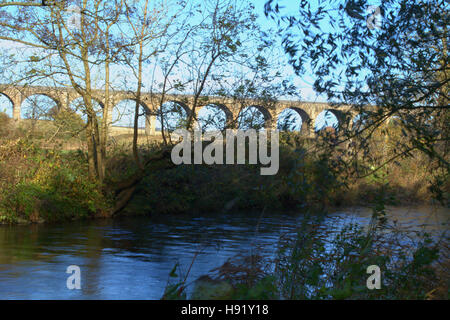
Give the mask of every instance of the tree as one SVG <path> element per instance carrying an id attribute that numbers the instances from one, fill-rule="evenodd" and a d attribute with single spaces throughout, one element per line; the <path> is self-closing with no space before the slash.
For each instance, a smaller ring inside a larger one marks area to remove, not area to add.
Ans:
<path id="1" fill-rule="evenodd" d="M 105 76 L 105 106 L 103 106 L 103 119 L 108 119 L 109 109 L 109 67 L 112 53 L 111 42 L 120 42 L 110 34 L 111 27 L 117 22 L 120 15 L 121 1 L 115 1 L 104 4 L 100 1 L 91 1 L 83 0 L 78 8 L 79 14 L 75 25 L 68 19 L 66 10 L 68 5 L 77 5 L 76 1 L 53 2 L 44 6 L 22 6 L 21 3 L 12 5 L 3 10 L 0 20 L 0 39 L 12 41 L 33 49 L 33 53 L 29 58 L 29 65 L 34 65 L 23 76 L 14 82 L 28 84 L 37 79 L 49 79 L 57 85 L 73 87 L 83 99 L 84 112 L 87 116 L 87 135 L 89 174 L 90 178 L 102 182 L 104 177 L 104 161 L 106 142 L 107 121 L 103 121 L 102 128 L 93 106 L 95 84 L 92 74 L 93 66 L 104 66 Z"/>
<path id="2" fill-rule="evenodd" d="M 449 147 L 449 86 L 448 27 L 450 18 L 448 3 L 443 0 L 416 1 L 412 0 L 394 0 L 382 1 L 379 7 L 369 6 L 369 2 L 364 0 L 300 1 L 297 14 L 283 13 L 282 1 L 269 0 L 265 5 L 265 15 L 279 22 L 283 45 L 292 65 L 298 75 L 315 74 L 314 88 L 317 93 L 326 95 L 331 103 L 352 105 L 354 111 L 360 114 L 362 126 L 357 131 L 347 123 L 340 124 L 341 143 L 350 139 L 360 140 L 352 146 L 363 146 L 362 150 L 367 154 L 369 144 L 365 142 L 374 130 L 394 117 L 406 139 L 395 148 L 395 154 L 385 162 L 392 161 L 399 157 L 411 155 L 411 151 L 420 150 L 436 161 L 448 173 L 450 167 L 448 155 Z"/>
<path id="3" fill-rule="evenodd" d="M 249 100 L 256 100 L 264 104 L 275 103 L 278 96 L 293 94 L 294 89 L 289 80 L 281 80 L 279 58 L 274 49 L 273 42 L 261 40 L 262 28 L 257 23 L 254 7 L 250 2 L 231 0 L 207 0 L 201 6 L 195 5 L 189 8 L 189 15 L 170 33 L 174 35 L 172 44 L 168 46 L 166 51 L 158 55 L 158 64 L 154 66 L 163 74 L 163 80 L 151 82 L 151 91 L 161 93 L 159 105 L 163 106 L 158 113 L 162 126 L 162 134 L 165 141 L 165 127 L 171 131 L 177 124 L 191 128 L 198 120 L 196 111 L 208 104 L 208 97 L 215 96 L 215 102 L 230 102 L 241 111 L 249 105 Z M 185 110 L 177 104 L 164 104 L 168 102 L 165 98 L 168 94 L 179 94 L 189 94 L 193 96 L 188 114 L 184 114 Z M 215 108 L 215 112 L 211 113 L 207 122 L 210 124 L 223 117 L 221 108 Z M 231 126 L 236 126 L 238 119 L 233 119 L 224 125 L 215 124 L 222 129 Z M 187 120 L 174 124 L 175 114 L 180 118 L 186 116 Z"/>
<path id="4" fill-rule="evenodd" d="M 142 108 L 142 92 L 144 88 L 144 81 L 143 77 L 144 67 L 144 63 L 152 58 L 159 52 L 163 52 L 167 44 L 166 36 L 167 30 L 172 23 L 174 18 L 178 12 L 169 17 L 168 8 L 176 2 L 163 0 L 154 2 L 144 0 L 142 3 L 136 2 L 130 5 L 125 3 L 127 20 L 132 32 L 132 43 L 135 43 L 135 50 L 132 50 L 132 54 L 127 53 L 123 55 L 123 59 L 128 67 L 132 72 L 137 81 L 135 93 L 134 130 L 133 135 L 133 153 L 135 161 L 140 170 L 144 171 L 144 166 L 139 158 L 137 142 L 138 140 L 138 120 L 141 115 L 140 111 Z M 178 2 L 178 7 L 182 8 L 186 4 Z M 168 16 L 167 21 L 162 21 L 161 16 Z M 143 111 L 147 113 L 148 109 Z"/>
<path id="5" fill-rule="evenodd" d="M 192 129 L 196 120 L 195 115 L 197 110 L 205 104 L 204 98 L 213 94 L 221 81 L 232 73 L 235 67 L 242 63 L 238 57 L 249 47 L 242 44 L 247 40 L 250 44 L 254 34 L 250 31 L 256 29 L 254 7 L 247 2 L 232 0 L 207 0 L 201 4 L 192 1 L 184 11 L 177 15 L 179 22 L 167 32 L 170 42 L 165 45 L 166 51 L 158 53 L 153 75 L 158 72 L 162 74 L 162 79 L 151 79 L 150 90 L 158 99 L 157 103 L 160 107 L 156 115 L 160 118 L 163 141 L 166 146 L 171 141 L 170 136 L 166 137 L 166 133 L 180 126 Z M 178 104 L 167 100 L 168 94 L 180 94 L 192 94 L 192 102 L 187 110 Z"/>
<path id="6" fill-rule="evenodd" d="M 50 2 L 45 6 L 33 4 L 27 5 L 20 2 L 1 1 L 0 24 L 0 39 L 14 42 L 30 49 L 32 53 L 28 54 L 24 62 L 26 71 L 15 75 L 12 83 L 29 84 L 37 81 L 42 84 L 73 88 L 83 99 L 83 112 L 87 118 L 86 132 L 88 137 L 87 142 L 88 151 L 89 177 L 102 183 L 105 176 L 105 166 L 106 150 L 112 105 L 111 98 L 115 83 L 111 78 L 111 67 L 123 64 L 123 54 L 131 54 L 139 41 L 144 41 L 147 34 L 136 37 L 128 37 L 123 26 L 129 14 L 123 0 L 106 1 L 96 0 L 72 1 L 58 1 Z M 104 89 L 102 110 L 95 109 L 95 89 Z M 160 13 L 155 11 L 152 17 L 153 21 L 158 20 Z M 11 63 L 19 63 L 17 56 L 11 56 Z M 101 117 L 96 114 L 100 111 Z"/>

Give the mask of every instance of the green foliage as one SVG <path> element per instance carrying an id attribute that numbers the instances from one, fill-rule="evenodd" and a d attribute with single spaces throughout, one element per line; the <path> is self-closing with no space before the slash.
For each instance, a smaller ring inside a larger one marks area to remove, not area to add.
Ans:
<path id="1" fill-rule="evenodd" d="M 83 158 L 76 152 L 63 153 L 63 152 L 40 149 L 33 144 L 20 139 L 16 144 L 12 146 L 9 152 L 16 153 L 21 162 L 16 164 L 23 166 L 23 173 L 18 177 L 10 177 L 11 183 L 3 186 L 3 192 L 0 198 L 0 215 L 5 222 L 26 221 L 36 222 L 47 221 L 57 221 L 69 219 L 85 218 L 100 214 L 108 209 L 107 200 L 102 193 L 99 185 L 88 178 Z M 9 173 L 3 172 L 4 176 Z"/>
<path id="2" fill-rule="evenodd" d="M 210 278 L 207 282 L 208 277 L 205 279 L 197 280 L 195 286 L 193 294 L 190 297 L 190 299 L 197 300 L 220 300 L 229 299 L 233 296 L 234 289 L 228 282 L 224 281 L 212 281 Z"/>
<path id="3" fill-rule="evenodd" d="M 136 193 L 125 212 L 137 212 L 163 214 L 192 214 L 208 212 L 233 211 L 259 211 L 263 209 L 272 210 L 294 211 L 313 206 L 322 208 L 330 204 L 335 198 L 335 192 L 341 185 L 335 173 L 331 168 L 331 162 L 325 154 L 314 156 L 305 154 L 297 135 L 293 134 L 291 138 L 284 137 L 288 142 L 281 141 L 280 152 L 280 166 L 278 174 L 273 176 L 260 176 L 260 165 L 185 165 L 177 166 L 168 170 L 149 170 L 148 174 L 139 185 Z"/>
<path id="4" fill-rule="evenodd" d="M 176 263 L 169 274 L 169 280 L 168 282 L 162 299 L 165 300 L 185 300 L 186 298 L 185 285 L 185 281 L 180 279 L 179 281 L 172 281 L 175 279 L 180 278 L 178 274 L 177 273 L 178 268 L 179 270 L 179 265 L 180 264 Z"/>
<path id="5" fill-rule="evenodd" d="M 11 133 L 12 124 L 11 120 L 7 114 L 3 112 L 0 112 L 0 137 L 6 136 Z"/>
<path id="6" fill-rule="evenodd" d="M 330 164 L 330 159 L 326 153 L 315 155 L 308 155 L 304 149 L 296 149 L 293 151 L 294 157 L 292 160 L 292 167 L 288 172 L 284 180 L 287 187 L 287 193 L 291 199 L 296 199 L 296 202 L 303 208 L 307 206 L 311 207 L 316 206 L 322 207 L 330 203 L 333 199 L 334 192 L 339 188 L 343 186 L 339 180 L 337 174 Z"/>
<path id="7" fill-rule="evenodd" d="M 86 125 L 81 116 L 71 109 L 63 109 L 59 110 L 55 109 L 52 109 L 49 114 L 54 121 L 54 125 L 58 128 L 58 132 L 57 137 L 64 139 L 69 139 L 82 133 Z"/>
<path id="8" fill-rule="evenodd" d="M 425 236 L 414 243 L 404 243 L 408 235 L 396 230 L 385 230 L 387 221 L 380 206 L 374 208 L 374 214 L 370 225 L 366 228 L 353 224 L 346 224 L 339 230 L 329 230 L 330 237 L 322 237 L 324 227 L 320 217 L 314 217 L 303 223 L 296 238 L 290 242 L 285 243 L 280 252 L 276 273 L 279 278 L 281 296 L 287 299 L 423 299 L 427 298 L 426 294 L 438 286 L 435 270 L 432 266 L 439 257 L 437 246 Z M 369 276 L 366 272 L 367 266 L 378 265 L 382 271 L 382 290 L 368 290 L 366 286 L 366 280 Z"/>
<path id="9" fill-rule="evenodd" d="M 449 148 L 449 83 L 448 27 L 450 20 L 447 2 L 438 0 L 395 0 L 378 2 L 374 8 L 368 0 L 357 1 L 337 0 L 324 1 L 311 6 L 308 1 L 298 1 L 298 10 L 290 11 L 283 9 L 284 0 L 266 0 L 265 11 L 266 15 L 278 22 L 283 45 L 297 74 L 314 78 L 314 91 L 323 95 L 332 103 L 350 105 L 352 110 L 345 116 L 352 117 L 356 112 L 362 117 L 359 125 L 353 127 L 349 126 L 350 121 L 340 121 L 338 142 L 345 145 L 341 154 L 355 153 L 355 157 L 346 157 L 346 161 L 354 163 L 356 155 L 369 163 L 378 150 L 370 141 L 375 131 L 387 124 L 389 131 L 383 129 L 387 142 L 395 129 L 403 137 L 391 145 L 389 154 L 383 161 L 388 162 L 407 157 L 413 159 L 418 152 L 428 157 L 428 162 L 436 162 L 431 166 L 427 165 L 430 176 L 439 170 L 440 177 L 433 184 L 433 190 L 441 204 L 447 205 L 445 186 L 438 182 L 450 172 Z M 378 26 L 370 25 L 377 20 L 381 22 Z M 349 139 L 352 143 L 346 144 Z"/>
<path id="10" fill-rule="evenodd" d="M 232 299 L 239 300 L 273 300 L 278 299 L 278 291 L 276 277 L 269 275 L 261 279 L 251 286 L 243 284 L 239 284 L 235 290 Z"/>
<path id="11" fill-rule="evenodd" d="M 196 282 L 193 297 L 204 299 L 282 299 L 429 299 L 442 285 L 442 279 L 438 279 L 436 263 L 440 258 L 439 246 L 426 234 L 413 235 L 389 226 L 385 210 L 386 200 L 385 185 L 381 185 L 379 193 L 373 205 L 373 214 L 369 225 L 364 226 L 347 222 L 331 221 L 326 215 L 308 214 L 303 217 L 296 236 L 290 238 L 285 236 L 281 239 L 277 257 L 268 269 L 264 269 L 260 266 L 270 262 L 263 259 L 235 257 L 230 259 L 222 266 L 211 271 L 214 277 L 202 276 Z M 366 269 L 374 264 L 381 269 L 381 289 L 369 290 L 366 282 L 369 276 Z M 170 288 L 180 290 L 179 285 Z"/>
<path id="12" fill-rule="evenodd" d="M 186 294 L 182 283 L 175 283 L 177 284 L 169 285 L 167 286 L 163 297 L 162 300 L 186 300 Z"/>

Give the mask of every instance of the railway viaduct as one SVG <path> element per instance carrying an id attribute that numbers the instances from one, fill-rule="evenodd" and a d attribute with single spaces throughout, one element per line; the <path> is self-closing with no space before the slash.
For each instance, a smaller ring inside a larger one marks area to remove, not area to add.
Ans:
<path id="1" fill-rule="evenodd" d="M 237 101 L 232 99 L 220 97 L 200 97 L 200 104 L 195 111 L 195 119 L 202 107 L 209 105 L 214 106 L 224 111 L 227 119 L 227 126 L 233 128 L 237 127 L 237 120 L 243 107 L 255 107 L 264 115 L 266 128 L 276 128 L 278 117 L 285 109 L 290 109 L 298 113 L 302 120 L 302 134 L 309 136 L 314 135 L 314 120 L 322 111 L 327 110 L 335 115 L 339 122 L 346 121 L 351 125 L 351 120 L 357 114 L 348 106 L 341 106 L 334 108 L 326 103 L 318 103 L 295 101 L 286 101 L 282 100 L 270 103 L 253 100 Z M 13 108 L 13 118 L 17 121 L 21 121 L 21 113 L 22 103 L 29 97 L 36 95 L 43 95 L 52 99 L 56 104 L 59 109 L 64 108 L 69 108 L 72 102 L 81 96 L 72 88 L 37 86 L 22 86 L 0 85 L 0 94 L 4 95 L 11 101 Z M 141 104 L 145 111 L 145 134 L 155 135 L 156 116 L 160 106 L 161 96 L 158 94 L 143 93 L 141 97 Z M 183 107 L 187 115 L 192 112 L 191 108 L 194 97 L 191 95 L 166 95 L 164 101 L 176 103 Z M 130 91 L 114 91 L 110 93 L 110 105 L 115 106 L 122 101 L 127 100 L 135 100 L 135 93 Z M 105 103 L 105 92 L 102 90 L 93 90 L 93 99 L 98 102 L 102 107 Z M 112 131 L 122 131 L 112 123 L 111 126 Z"/>

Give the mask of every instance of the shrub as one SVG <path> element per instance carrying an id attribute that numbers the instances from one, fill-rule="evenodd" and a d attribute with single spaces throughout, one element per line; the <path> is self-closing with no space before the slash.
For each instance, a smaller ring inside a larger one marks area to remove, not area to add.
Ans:
<path id="1" fill-rule="evenodd" d="M 12 119 L 5 113 L 4 112 L 0 112 L 0 137 L 5 137 L 9 135 L 10 135 L 14 128 Z"/>
<path id="2" fill-rule="evenodd" d="M 81 116 L 71 109 L 64 109 L 59 110 L 51 109 L 50 114 L 58 131 L 57 137 L 63 139 L 69 139 L 75 136 L 79 136 L 85 138 L 84 132 L 85 124 Z"/>
<path id="3" fill-rule="evenodd" d="M 22 172 L 19 177 L 11 177 L 5 180 L 10 182 L 4 183 L 3 190 L 0 200 L 0 210 L 3 222 L 12 222 L 23 219 L 34 222 L 43 221 L 56 221 L 68 219 L 92 217 L 96 215 L 104 215 L 108 210 L 108 200 L 103 194 L 99 185 L 88 178 L 84 160 L 75 152 L 64 153 L 60 151 L 46 150 L 40 149 L 31 143 L 19 141 L 8 148 L 11 155 L 17 155 L 21 162 Z"/>

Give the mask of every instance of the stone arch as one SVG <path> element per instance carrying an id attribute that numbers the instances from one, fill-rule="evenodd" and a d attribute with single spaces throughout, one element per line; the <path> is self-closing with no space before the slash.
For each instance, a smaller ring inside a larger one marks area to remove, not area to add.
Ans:
<path id="1" fill-rule="evenodd" d="M 35 91 L 33 92 L 29 92 L 22 97 L 19 109 L 20 109 L 20 118 L 23 119 L 28 119 L 24 116 L 23 112 L 27 111 L 24 107 L 24 103 L 25 103 L 33 97 L 38 97 L 40 96 L 45 97 L 51 100 L 55 103 L 56 107 L 56 113 L 60 110 L 62 105 L 60 100 L 53 95 L 45 92 L 39 91 Z M 44 112 L 42 113 L 46 119 L 47 120 L 51 120 L 48 116 L 48 112 L 53 110 L 51 109 L 53 108 L 48 108 L 44 114 Z M 39 117 L 34 120 L 37 120 L 41 118 L 41 116 L 37 116 Z"/>
<path id="2" fill-rule="evenodd" d="M 157 128 L 159 124 L 160 128 L 162 126 L 161 121 L 161 115 L 165 116 L 164 117 L 164 128 L 170 131 L 175 129 L 179 124 L 180 118 L 184 118 L 185 121 L 191 115 L 192 111 L 187 105 L 187 104 L 181 101 L 173 99 L 168 99 L 154 111 L 152 111 L 152 115 L 156 117 L 155 125 Z M 167 110 L 162 115 L 162 108 L 172 108 Z M 177 110 L 177 106 L 182 108 Z M 177 114 L 182 117 L 176 117 Z"/>
<path id="3" fill-rule="evenodd" d="M 164 103 L 173 103 L 181 106 L 185 111 L 188 116 L 192 113 L 192 111 L 186 103 L 179 100 L 171 99 L 169 100 L 168 100 Z"/>
<path id="4" fill-rule="evenodd" d="M 113 103 L 111 115 L 110 122 L 112 126 L 125 127 L 132 127 L 134 124 L 134 119 L 135 107 L 136 99 L 131 97 L 126 97 L 116 101 Z M 132 118 L 131 120 L 132 125 L 124 126 L 125 125 L 120 125 L 116 122 L 120 122 L 121 119 L 115 119 L 115 110 L 117 110 L 117 106 L 124 102 L 128 102 L 126 101 L 132 101 L 133 103 L 131 110 L 127 110 L 125 111 L 126 113 L 121 115 L 130 116 L 131 114 Z M 140 107 L 142 107 L 144 114 L 141 115 L 145 117 L 146 117 L 151 115 L 152 111 L 151 110 L 145 102 L 141 101 L 140 102 Z M 142 128 L 146 126 L 146 122 L 144 119 Z"/>
<path id="5" fill-rule="evenodd" d="M 267 108 L 263 106 L 259 105 L 250 105 L 240 110 L 238 117 L 238 126 L 240 127 L 242 124 L 242 120 L 245 115 L 244 113 L 253 108 L 258 111 L 263 115 L 264 119 L 264 123 L 263 128 L 268 129 L 272 127 L 273 118 L 274 118 Z"/>
<path id="6" fill-rule="evenodd" d="M 2 96 L 6 98 L 11 104 L 12 107 L 10 117 L 13 118 L 14 118 L 14 115 L 16 107 L 12 98 L 5 92 L 0 91 L 0 96 Z M 0 106 L 0 112 L 3 112 L 4 110 L 3 106 Z M 8 114 L 8 112 L 5 113 Z"/>
<path id="7" fill-rule="evenodd" d="M 80 100 L 81 103 L 84 103 L 83 97 L 79 95 L 70 97 L 66 107 L 70 109 L 74 108 L 72 106 L 75 102 L 76 100 Z M 95 97 L 91 97 L 91 100 L 97 103 L 100 107 L 100 108 L 101 109 L 97 110 L 97 116 L 101 116 L 100 111 L 104 109 L 104 103 L 98 98 L 94 96 Z M 82 116 L 83 120 L 86 121 L 85 114 L 83 113 L 79 110 L 73 110 L 77 113 Z"/>
<path id="8" fill-rule="evenodd" d="M 344 124 L 347 118 L 346 113 L 341 110 L 333 109 L 329 108 L 331 109 L 326 109 L 330 112 L 336 117 L 339 123 L 340 124 Z"/>
<path id="9" fill-rule="evenodd" d="M 200 112 L 206 108 L 211 107 L 219 110 L 223 112 L 225 116 L 225 122 L 223 128 L 223 129 L 228 128 L 232 126 L 233 119 L 233 115 L 229 108 L 226 105 L 218 103 L 210 103 L 200 107 L 196 112 L 196 115 L 195 120 L 198 125 L 200 121 L 199 118 Z"/>
<path id="10" fill-rule="evenodd" d="M 81 98 L 82 100 L 82 96 L 80 95 L 70 95 L 67 106 L 69 106 L 76 100 Z M 101 98 L 94 96 L 92 96 L 91 99 L 100 105 L 103 110 L 104 107 L 104 103 Z"/>
<path id="11" fill-rule="evenodd" d="M 309 130 L 311 123 L 311 118 L 307 112 L 301 108 L 297 107 L 291 107 L 287 106 L 289 107 L 282 108 L 277 115 L 277 126 L 278 124 L 279 116 L 284 112 L 287 110 L 291 110 L 295 112 L 300 116 L 302 124 L 301 125 L 300 131 L 302 132 L 306 132 Z"/>
<path id="12" fill-rule="evenodd" d="M 58 110 L 61 109 L 62 105 L 60 98 L 48 92 L 47 92 L 39 90 L 37 91 L 30 91 L 25 94 L 23 94 L 22 99 L 22 103 L 29 98 L 33 96 L 39 96 L 37 95 L 45 96 L 53 100 L 56 104 L 58 108 Z"/>
<path id="13" fill-rule="evenodd" d="M 319 131 L 326 128 L 326 127 L 330 127 L 330 124 L 331 124 L 332 127 L 338 128 L 339 126 L 344 124 L 346 118 L 345 113 L 342 112 L 342 111 L 330 108 L 326 108 L 322 110 L 321 110 L 319 114 L 315 117 L 314 122 L 314 129 L 315 131 Z M 322 120 L 322 122 L 324 122 L 323 126 L 321 128 L 317 128 L 318 122 L 318 120 Z M 334 117 L 336 121 L 336 123 L 330 123 L 331 122 L 329 118 L 330 116 Z M 323 117 L 323 120 L 320 118 Z"/>

